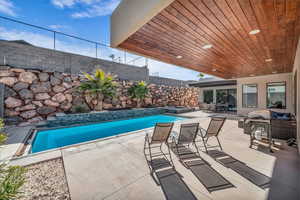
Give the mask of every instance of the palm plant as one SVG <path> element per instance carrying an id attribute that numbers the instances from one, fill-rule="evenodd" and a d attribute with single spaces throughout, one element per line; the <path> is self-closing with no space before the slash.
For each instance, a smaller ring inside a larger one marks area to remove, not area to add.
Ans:
<path id="1" fill-rule="evenodd" d="M 147 96 L 149 92 L 147 85 L 144 81 L 141 81 L 135 84 L 130 88 L 129 88 L 128 92 L 131 97 L 131 98 L 135 98 L 137 102 L 137 107 L 140 108 L 142 104 L 142 102 Z"/>
<path id="2" fill-rule="evenodd" d="M 9 166 L 8 167 L 6 163 L 0 163 L 0 199 L 3 200 L 8 200 L 17 199 L 20 195 L 21 194 L 20 189 L 25 182 L 25 175 L 26 169 L 22 167 L 18 166 Z M 3 145 L 5 142 L 7 137 L 4 133 L 0 133 L 0 145 Z M 0 119 L 0 130 L 2 130 L 4 126 L 4 123 L 2 119 Z"/>
<path id="3" fill-rule="evenodd" d="M 197 76 L 199 77 L 199 79 L 205 78 L 204 77 L 205 75 L 204 74 L 200 72 Z"/>
<path id="4" fill-rule="evenodd" d="M 98 102 L 97 107 L 96 105 L 95 110 L 101 111 L 103 108 L 103 102 L 104 98 L 110 97 L 114 97 L 116 93 L 117 85 L 115 81 L 115 77 L 114 76 L 110 74 L 106 74 L 103 70 L 99 69 L 97 69 L 93 75 L 83 72 L 84 75 L 87 80 L 88 81 L 81 82 L 78 88 L 81 91 L 85 92 L 85 94 L 90 95 L 97 98 Z"/>

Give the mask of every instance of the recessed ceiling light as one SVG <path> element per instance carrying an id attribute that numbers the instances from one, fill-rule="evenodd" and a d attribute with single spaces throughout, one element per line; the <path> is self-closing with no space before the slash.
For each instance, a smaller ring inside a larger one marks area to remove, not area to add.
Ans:
<path id="1" fill-rule="evenodd" d="M 253 29 L 255 30 L 251 30 L 249 33 L 249 34 L 254 35 L 260 32 L 260 30 L 258 29 Z"/>
<path id="2" fill-rule="evenodd" d="M 216 69 L 212 69 L 213 72 L 216 72 L 218 70 Z"/>
<path id="3" fill-rule="evenodd" d="M 208 49 L 212 47 L 214 45 L 210 44 L 207 44 L 201 47 L 204 49 Z"/>
<path id="4" fill-rule="evenodd" d="M 269 59 L 265 59 L 266 62 L 271 62 L 272 60 L 270 57 Z"/>
<path id="5" fill-rule="evenodd" d="M 178 59 L 180 59 L 184 56 L 179 55 L 175 57 Z"/>
<path id="6" fill-rule="evenodd" d="M 256 76 L 254 74 L 250 74 L 251 77 Z"/>
<path id="7" fill-rule="evenodd" d="M 276 71 L 271 72 L 274 74 L 278 72 Z"/>

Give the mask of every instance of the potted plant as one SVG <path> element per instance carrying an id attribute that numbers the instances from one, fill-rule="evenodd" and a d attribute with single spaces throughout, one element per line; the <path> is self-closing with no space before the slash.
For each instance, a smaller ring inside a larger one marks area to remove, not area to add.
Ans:
<path id="1" fill-rule="evenodd" d="M 144 81 L 140 81 L 138 82 L 128 89 L 128 92 L 131 97 L 132 98 L 136 99 L 138 109 L 139 108 L 140 108 L 144 99 L 146 98 L 149 92 L 147 85 Z"/>
<path id="2" fill-rule="evenodd" d="M 115 78 L 113 75 L 105 73 L 104 71 L 100 69 L 96 69 L 96 70 L 93 76 L 87 73 L 83 72 L 84 75 L 87 80 L 83 82 L 81 82 L 78 89 L 81 91 L 85 92 L 85 95 L 89 95 L 97 99 L 97 104 L 94 109 L 100 112 L 103 108 L 103 100 L 108 97 L 114 97 L 116 93 L 117 85 Z"/>

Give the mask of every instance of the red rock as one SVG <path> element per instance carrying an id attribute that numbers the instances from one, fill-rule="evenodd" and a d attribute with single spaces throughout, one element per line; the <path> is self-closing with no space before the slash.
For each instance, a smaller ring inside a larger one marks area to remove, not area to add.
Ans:
<path id="1" fill-rule="evenodd" d="M 45 100 L 44 103 L 45 105 L 54 107 L 58 107 L 59 105 L 60 104 L 51 100 Z"/>
<path id="2" fill-rule="evenodd" d="M 43 100 L 50 99 L 50 97 L 48 93 L 39 93 L 35 95 L 35 99 L 38 100 Z"/>
<path id="3" fill-rule="evenodd" d="M 14 108 L 22 105 L 22 101 L 19 99 L 14 98 L 12 97 L 8 97 L 5 101 L 5 103 L 6 107 L 10 108 Z"/>
<path id="4" fill-rule="evenodd" d="M 11 87 L 18 81 L 17 78 L 13 77 L 2 77 L 4 78 L 0 78 L 0 83 L 2 83 L 6 85 L 11 86 Z"/>
<path id="5" fill-rule="evenodd" d="M 37 77 L 34 73 L 30 72 L 24 72 L 20 73 L 19 77 L 19 81 L 20 81 L 31 84 L 33 83 L 33 81 L 37 79 Z"/>

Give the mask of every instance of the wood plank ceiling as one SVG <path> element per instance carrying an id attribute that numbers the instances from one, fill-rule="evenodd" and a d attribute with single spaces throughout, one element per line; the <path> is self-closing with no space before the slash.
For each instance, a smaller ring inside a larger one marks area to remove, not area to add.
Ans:
<path id="1" fill-rule="evenodd" d="M 225 78 L 234 78 L 288 72 L 292 71 L 297 44 L 300 33 L 300 0 L 176 0 L 123 42 L 118 47 L 169 63 Z M 261 31 L 253 36 L 249 32 L 256 29 Z M 202 47 L 207 44 L 211 44 L 213 48 L 203 49 Z"/>

